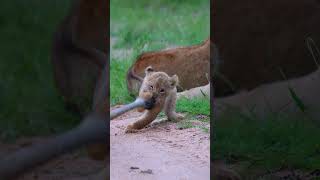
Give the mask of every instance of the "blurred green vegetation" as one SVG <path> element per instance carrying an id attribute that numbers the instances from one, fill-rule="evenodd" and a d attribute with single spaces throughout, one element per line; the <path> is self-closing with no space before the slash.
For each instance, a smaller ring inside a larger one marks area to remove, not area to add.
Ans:
<path id="1" fill-rule="evenodd" d="M 254 168 L 268 172 L 273 170 L 282 168 L 307 170 L 320 169 L 320 144 L 319 139 L 320 135 L 319 126 L 308 118 L 300 117 L 294 117 L 283 114 L 270 114 L 270 116 L 265 119 L 258 119 L 253 116 L 249 116 L 239 113 L 234 112 L 224 114 L 221 119 L 214 122 L 214 129 L 215 135 L 213 144 L 211 145 L 212 159 L 224 159 L 228 164 L 232 164 L 240 162 L 248 162 L 242 173 L 249 175 L 248 173 Z"/>
<path id="2" fill-rule="evenodd" d="M 58 0 L 52 1 L 30 0 L 26 1 L 20 0 L 2 0 L 0 8 L 0 34 L 1 38 L 0 47 L 0 138 L 7 140 L 23 135 L 41 135 L 64 130 L 73 126 L 79 120 L 75 116 L 65 111 L 64 105 L 54 86 L 51 62 L 50 61 L 50 52 L 52 41 L 52 37 L 57 25 L 66 14 L 69 7 L 69 0 Z"/>

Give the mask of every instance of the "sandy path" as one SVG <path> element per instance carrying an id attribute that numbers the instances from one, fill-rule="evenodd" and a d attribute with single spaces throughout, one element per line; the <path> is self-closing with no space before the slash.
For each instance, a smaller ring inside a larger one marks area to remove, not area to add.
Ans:
<path id="1" fill-rule="evenodd" d="M 209 179 L 210 172 L 209 151 L 209 134 L 198 128 L 178 129 L 176 122 L 169 122 L 162 119 L 157 119 L 157 121 L 149 127 L 138 133 L 132 134 L 124 134 L 125 126 L 134 121 L 136 117 L 141 114 L 137 112 L 133 111 L 111 121 L 110 126 L 111 145 L 110 150 L 111 160 L 111 180 L 157 180 L 161 179 L 168 180 L 205 180 Z M 20 180 L 87 180 L 96 180 L 100 173 L 108 162 L 98 161 L 94 161 L 87 156 L 85 149 L 81 149 L 74 152 L 68 153 L 60 157 L 54 159 L 36 168 L 17 179 Z M 33 138 L 22 138 L 18 140 L 13 144 L 0 143 L 0 157 L 34 143 L 41 143 L 41 141 L 46 141 L 46 137 L 35 137 Z"/>
<path id="2" fill-rule="evenodd" d="M 140 115 L 137 111 L 132 111 L 110 122 L 110 141 L 111 145 L 110 152 L 111 157 L 110 162 L 111 180 L 161 180 L 159 179 L 168 180 L 210 180 L 210 165 L 209 158 L 210 146 L 209 133 L 205 133 L 201 129 L 195 128 L 183 129 L 181 130 L 177 128 L 176 123 L 166 121 L 159 119 L 149 127 L 137 133 L 131 134 L 124 134 L 125 126 L 134 121 L 136 117 Z"/>

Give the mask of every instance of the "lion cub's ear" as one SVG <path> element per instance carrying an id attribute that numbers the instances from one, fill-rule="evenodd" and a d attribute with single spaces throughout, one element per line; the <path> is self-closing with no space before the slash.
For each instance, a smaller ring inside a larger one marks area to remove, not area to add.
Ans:
<path id="1" fill-rule="evenodd" d="M 154 68 L 153 70 L 152 66 L 148 66 L 145 70 L 145 75 L 149 75 L 150 73 L 154 72 Z"/>
<path id="2" fill-rule="evenodd" d="M 176 87 L 179 83 L 179 80 L 177 75 L 172 75 L 174 76 L 170 77 L 169 82 L 170 80 L 170 84 L 172 87 Z"/>

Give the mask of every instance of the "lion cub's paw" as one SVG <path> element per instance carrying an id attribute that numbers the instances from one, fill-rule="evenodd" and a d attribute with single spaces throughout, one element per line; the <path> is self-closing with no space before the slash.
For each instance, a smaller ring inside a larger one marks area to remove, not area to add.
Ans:
<path id="1" fill-rule="evenodd" d="M 125 133 L 135 133 L 139 131 L 139 130 L 133 128 L 133 125 L 128 125 L 125 131 Z"/>

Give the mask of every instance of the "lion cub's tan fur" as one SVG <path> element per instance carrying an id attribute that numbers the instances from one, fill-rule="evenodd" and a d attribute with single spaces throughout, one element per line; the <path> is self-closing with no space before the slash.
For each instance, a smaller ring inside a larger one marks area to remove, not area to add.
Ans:
<path id="1" fill-rule="evenodd" d="M 141 129 L 152 122 L 163 109 L 169 120 L 178 120 L 183 118 L 183 116 L 175 112 L 177 93 L 178 78 L 176 74 L 171 77 L 166 74 L 167 73 L 161 72 L 155 72 L 150 65 L 145 70 L 145 77 L 143 80 L 139 93 L 139 97 L 140 97 L 146 100 L 151 100 L 149 99 L 154 98 L 155 102 L 153 108 L 149 110 L 146 110 L 142 116 L 138 118 L 138 120 L 132 124 L 128 125 L 126 131 L 127 133 L 134 132 L 137 130 Z"/>

